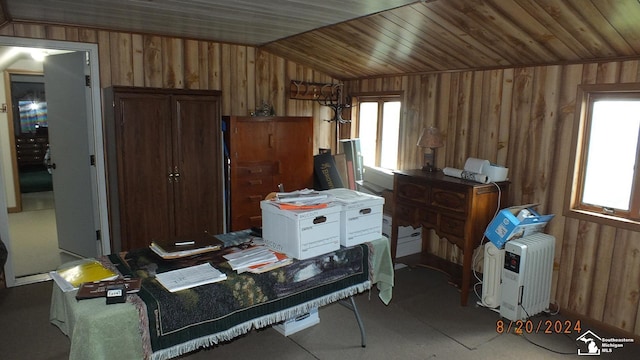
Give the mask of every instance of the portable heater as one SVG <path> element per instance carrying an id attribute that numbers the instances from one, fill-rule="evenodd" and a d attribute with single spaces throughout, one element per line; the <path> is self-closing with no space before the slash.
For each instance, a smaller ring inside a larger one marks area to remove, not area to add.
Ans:
<path id="1" fill-rule="evenodd" d="M 510 240 L 505 244 L 504 265 L 502 272 L 500 315 L 505 318 L 513 321 L 522 320 L 547 310 L 549 306 L 555 246 L 555 237 L 541 232 L 518 239 Z"/>
<path id="2" fill-rule="evenodd" d="M 483 275 L 482 282 L 482 305 L 491 308 L 496 308 L 500 306 L 501 298 L 501 279 L 502 269 L 504 265 L 504 249 L 499 249 L 491 242 L 487 242 L 484 246 Z"/>

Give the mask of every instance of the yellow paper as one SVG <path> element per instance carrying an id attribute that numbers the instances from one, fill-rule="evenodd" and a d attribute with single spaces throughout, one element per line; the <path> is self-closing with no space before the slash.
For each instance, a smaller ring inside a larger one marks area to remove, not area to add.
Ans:
<path id="1" fill-rule="evenodd" d="M 58 270 L 57 273 L 63 278 L 75 287 L 76 287 L 85 282 L 90 282 L 111 279 L 118 277 L 116 273 L 104 267 L 102 264 L 95 260 L 87 260 L 89 261 L 67 268 Z"/>

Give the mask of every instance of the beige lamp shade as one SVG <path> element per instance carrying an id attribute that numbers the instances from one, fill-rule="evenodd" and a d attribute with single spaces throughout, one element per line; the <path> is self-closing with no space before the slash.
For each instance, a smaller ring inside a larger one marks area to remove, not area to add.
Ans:
<path id="1" fill-rule="evenodd" d="M 441 133 L 437 128 L 431 126 L 427 128 L 424 127 L 418 140 L 417 146 L 426 148 L 430 148 L 432 149 L 441 147 L 444 145 Z"/>

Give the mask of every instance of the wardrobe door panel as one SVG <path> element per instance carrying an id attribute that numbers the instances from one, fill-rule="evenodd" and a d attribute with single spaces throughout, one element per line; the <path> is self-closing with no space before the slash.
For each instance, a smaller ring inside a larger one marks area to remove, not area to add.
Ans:
<path id="1" fill-rule="evenodd" d="M 153 238 L 158 238 L 170 232 L 173 220 L 169 215 L 173 195 L 172 185 L 169 181 L 171 158 L 171 134 L 170 130 L 171 116 L 171 108 L 165 97 L 145 94 L 122 95 L 116 96 L 117 136 L 118 183 L 120 194 L 120 221 L 122 248 L 127 249 L 146 247 Z"/>
<path id="2" fill-rule="evenodd" d="M 174 163 L 177 169 L 174 182 L 175 200 L 174 214 L 176 235 L 182 237 L 200 234 L 207 232 L 214 234 L 221 233 L 224 225 L 223 212 L 223 182 L 221 121 L 218 97 L 198 95 L 198 96 L 181 95 L 174 97 L 174 104 L 176 113 L 173 132 L 174 136 Z"/>

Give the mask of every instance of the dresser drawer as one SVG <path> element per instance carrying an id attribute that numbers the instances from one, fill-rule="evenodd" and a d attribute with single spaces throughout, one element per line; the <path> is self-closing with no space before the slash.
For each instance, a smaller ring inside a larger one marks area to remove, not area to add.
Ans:
<path id="1" fill-rule="evenodd" d="M 39 163 L 44 161 L 43 157 L 42 156 L 34 155 L 18 155 L 16 160 L 20 163 Z"/>
<path id="2" fill-rule="evenodd" d="M 449 234 L 458 237 L 464 237 L 465 229 L 465 220 L 444 215 L 441 215 L 439 224 L 438 228 L 441 232 L 445 234 Z"/>
<path id="3" fill-rule="evenodd" d="M 235 182 L 236 190 L 242 193 L 257 193 L 261 194 L 265 196 L 270 193 L 277 190 L 274 184 L 273 177 L 269 176 L 263 176 L 265 177 L 244 178 L 240 178 Z"/>
<path id="4" fill-rule="evenodd" d="M 234 217 L 237 215 L 261 215 L 260 202 L 254 202 L 246 198 L 234 204 L 236 205 L 230 210 Z"/>
<path id="5" fill-rule="evenodd" d="M 262 218 L 261 214 L 257 215 L 251 214 L 241 214 L 237 216 L 234 216 L 232 221 L 238 229 L 248 229 L 252 227 L 262 227 Z"/>
<path id="6" fill-rule="evenodd" d="M 242 195 L 233 200 L 233 206 L 231 209 L 231 213 L 234 218 L 242 215 L 251 216 L 257 216 L 261 215 L 260 202 L 264 197 L 260 195 Z"/>
<path id="7" fill-rule="evenodd" d="M 33 142 L 29 142 L 25 143 L 20 143 L 16 144 L 16 149 L 21 150 L 29 150 L 34 149 L 40 151 L 42 151 L 43 147 L 41 144 Z"/>
<path id="8" fill-rule="evenodd" d="M 412 206 L 404 204 L 396 204 L 395 208 L 395 212 L 394 214 L 399 223 L 399 225 L 404 224 L 408 224 L 413 225 L 414 223 L 418 223 L 417 219 L 418 215 L 418 209 Z"/>
<path id="9" fill-rule="evenodd" d="M 394 192 L 397 191 L 397 201 L 415 203 L 421 205 L 429 204 L 429 200 L 430 186 L 426 184 L 423 184 L 412 182 L 405 180 L 399 180 L 397 189 L 394 189 Z"/>
<path id="10" fill-rule="evenodd" d="M 30 155 L 41 156 L 43 153 L 44 152 L 40 149 L 36 148 L 22 149 L 22 148 L 17 150 L 17 155 L 20 156 L 25 156 Z"/>
<path id="11" fill-rule="evenodd" d="M 459 192 L 448 190 L 442 189 L 437 187 L 433 187 L 431 193 L 431 205 L 435 207 L 460 213 L 467 213 L 467 197 L 465 192 Z"/>
<path id="12" fill-rule="evenodd" d="M 426 226 L 433 227 L 437 227 L 438 221 L 438 213 L 435 211 L 428 209 L 420 209 L 419 212 L 419 218 L 420 222 Z"/>
<path id="13" fill-rule="evenodd" d="M 236 168 L 236 174 L 238 178 L 244 178 L 255 177 L 260 178 L 275 175 L 276 171 L 277 164 L 273 162 L 259 162 L 255 163 L 239 163 Z"/>

